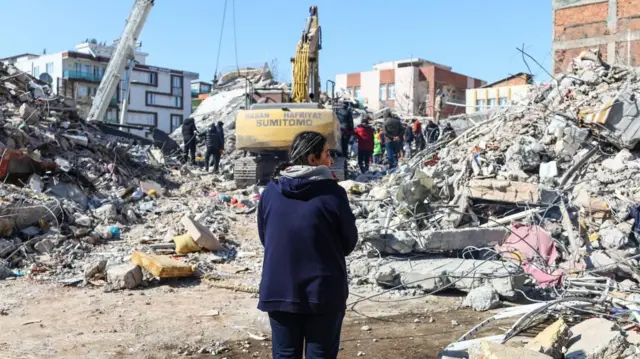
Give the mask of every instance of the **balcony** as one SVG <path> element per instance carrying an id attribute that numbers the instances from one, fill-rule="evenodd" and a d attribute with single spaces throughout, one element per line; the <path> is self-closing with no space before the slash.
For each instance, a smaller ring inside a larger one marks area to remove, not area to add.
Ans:
<path id="1" fill-rule="evenodd" d="M 97 75 L 93 73 L 87 72 L 83 72 L 67 70 L 63 71 L 63 77 L 67 79 L 85 80 L 86 81 L 99 82 L 102 80 L 103 74 L 99 75 Z"/>

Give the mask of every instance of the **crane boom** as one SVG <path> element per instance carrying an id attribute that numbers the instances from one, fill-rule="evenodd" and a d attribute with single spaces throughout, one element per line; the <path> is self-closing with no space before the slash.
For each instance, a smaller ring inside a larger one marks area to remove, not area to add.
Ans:
<path id="1" fill-rule="evenodd" d="M 320 89 L 319 66 L 319 51 L 322 47 L 321 42 L 321 29 L 318 18 L 318 9 L 316 5 L 309 8 L 309 14 L 301 37 L 297 45 L 295 57 L 291 59 L 293 71 L 292 97 L 294 102 L 304 102 L 308 100 L 311 92 L 318 98 Z"/>
<path id="2" fill-rule="evenodd" d="M 124 70 L 128 60 L 134 58 L 135 45 L 152 7 L 154 4 L 154 0 L 136 0 L 132 10 L 128 17 L 123 31 L 116 48 L 109 62 L 102 80 L 96 92 L 87 120 L 90 121 L 102 121 L 105 115 L 109 103 L 115 92 L 120 79 L 121 74 Z"/>

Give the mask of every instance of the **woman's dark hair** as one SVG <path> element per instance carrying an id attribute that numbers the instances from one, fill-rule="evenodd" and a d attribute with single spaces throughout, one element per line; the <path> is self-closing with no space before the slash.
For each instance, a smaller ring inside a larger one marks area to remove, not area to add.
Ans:
<path id="1" fill-rule="evenodd" d="M 304 131 L 297 134 L 293 141 L 288 155 L 289 157 L 288 161 L 282 163 L 277 166 L 273 174 L 274 179 L 278 177 L 280 172 L 286 168 L 295 165 L 309 165 L 308 160 L 308 155 L 313 155 L 316 157 L 321 157 L 325 144 L 327 143 L 327 139 L 320 133 L 313 131 Z"/>

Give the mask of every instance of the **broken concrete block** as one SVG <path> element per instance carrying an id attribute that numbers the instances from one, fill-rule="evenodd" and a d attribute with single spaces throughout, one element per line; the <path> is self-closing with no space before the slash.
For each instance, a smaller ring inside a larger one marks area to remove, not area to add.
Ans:
<path id="1" fill-rule="evenodd" d="M 380 235 L 376 237 L 371 236 L 366 240 L 362 240 L 369 243 L 377 250 L 381 253 L 394 254 L 407 254 L 413 252 L 416 239 L 415 235 L 410 232 L 394 232 L 384 235 Z"/>
<path id="2" fill-rule="evenodd" d="M 55 244 L 52 240 L 48 238 L 44 238 L 37 243 L 34 246 L 37 251 L 42 254 L 49 253 L 55 248 Z"/>
<path id="3" fill-rule="evenodd" d="M 618 358 L 625 350 L 628 344 L 615 323 L 602 318 L 591 318 L 571 328 L 572 336 L 571 341 L 572 343 L 565 354 L 565 359 L 595 359 Z"/>
<path id="4" fill-rule="evenodd" d="M 526 276 L 524 272 L 519 271 L 517 264 L 497 261 L 473 260 L 475 259 L 429 258 L 431 259 L 417 259 L 409 261 L 397 261 L 381 264 L 378 271 L 388 272 L 392 269 L 399 275 L 401 282 L 409 288 L 417 288 L 421 289 L 430 288 L 436 289 L 449 284 L 454 288 L 466 292 L 484 285 L 491 285 L 501 297 L 508 299 L 516 298 L 517 293 L 514 289 L 520 289 L 524 284 Z"/>
<path id="5" fill-rule="evenodd" d="M 91 217 L 77 213 L 75 215 L 74 213 L 75 219 L 75 223 L 80 226 L 85 227 L 91 227 L 93 223 L 93 221 Z"/>
<path id="6" fill-rule="evenodd" d="M 515 163 L 514 167 L 517 167 L 525 171 L 534 169 L 540 165 L 540 153 L 544 151 L 544 147 L 534 138 L 529 136 L 520 136 L 515 139 L 514 144 L 509 147 L 505 154 L 506 162 L 509 163 Z"/>
<path id="7" fill-rule="evenodd" d="M 602 162 L 602 166 L 607 169 L 614 173 L 622 172 L 626 167 L 626 164 L 622 161 L 616 158 L 608 158 Z"/>
<path id="8" fill-rule="evenodd" d="M 107 269 L 107 282 L 110 284 L 111 288 L 116 290 L 121 289 L 132 289 L 141 284 L 143 277 L 141 269 L 137 264 L 126 263 L 117 266 L 111 267 Z"/>
<path id="9" fill-rule="evenodd" d="M 373 199 L 378 200 L 383 200 L 390 197 L 390 194 L 388 189 L 384 187 L 380 186 L 376 187 L 374 187 L 369 193 L 369 194 Z"/>
<path id="10" fill-rule="evenodd" d="M 87 137 L 78 135 L 62 134 L 62 136 L 71 142 L 77 145 L 86 146 L 84 147 L 88 146 L 88 139 Z"/>
<path id="11" fill-rule="evenodd" d="M 555 161 L 552 161 L 548 162 L 543 162 L 540 164 L 539 175 L 541 179 L 545 179 L 554 178 L 558 176 L 557 162 Z"/>
<path id="12" fill-rule="evenodd" d="M 540 199 L 540 190 L 538 184 L 532 183 L 488 179 L 487 179 L 481 180 L 470 180 L 465 191 L 469 198 L 508 202 L 515 202 L 538 203 Z"/>
<path id="13" fill-rule="evenodd" d="M 434 251 L 445 251 L 462 250 L 470 246 L 481 247 L 493 247 L 500 244 L 507 238 L 510 233 L 508 229 L 501 227 L 496 228 L 476 228 L 450 229 L 430 231 L 422 231 L 416 239 L 415 250 L 427 252 Z"/>
<path id="14" fill-rule="evenodd" d="M 471 307 L 475 311 L 485 311 L 496 308 L 500 305 L 500 302 L 498 294 L 495 289 L 487 285 L 472 289 L 468 294 L 463 303 L 463 305 L 467 307 Z"/>
<path id="15" fill-rule="evenodd" d="M 19 110 L 19 114 L 21 118 L 27 122 L 35 122 L 39 120 L 39 113 L 37 113 L 37 110 L 33 108 L 26 103 L 24 103 L 20 106 Z"/>
<path id="16" fill-rule="evenodd" d="M 112 221 L 117 220 L 118 215 L 116 206 L 115 205 L 111 203 L 107 203 L 98 208 L 94 211 L 95 216 L 103 220 Z"/>
<path id="17" fill-rule="evenodd" d="M 400 275 L 396 272 L 394 268 L 385 268 L 377 271 L 375 275 L 375 280 L 377 284 L 383 287 L 395 287 L 400 285 Z"/>
<path id="18" fill-rule="evenodd" d="M 12 242 L 8 240 L 0 238 L 0 258 L 2 258 L 8 255 L 17 249 L 16 245 Z"/>
<path id="19" fill-rule="evenodd" d="M 533 351 L 520 348 L 509 347 L 501 344 L 486 341 L 479 344 L 480 345 L 472 346 L 469 350 L 469 359 L 547 359 L 551 359 L 551 357 L 547 355 Z"/>
<path id="20" fill-rule="evenodd" d="M 193 273 L 193 268 L 189 265 L 166 256 L 161 256 L 144 253 L 137 251 L 132 254 L 131 258 L 132 262 L 143 268 L 158 278 L 171 278 L 191 276 Z"/>
<path id="21" fill-rule="evenodd" d="M 550 356 L 555 359 L 563 359 L 563 347 L 566 347 L 572 335 L 569 327 L 562 318 L 547 327 L 541 332 L 531 341 L 524 347 L 527 349 L 539 352 Z"/>
<path id="22" fill-rule="evenodd" d="M 590 213 L 593 212 L 610 212 L 610 207 L 606 202 L 599 198 L 591 196 L 586 188 L 581 188 L 577 193 L 574 203 L 578 206 L 583 208 Z"/>
<path id="23" fill-rule="evenodd" d="M 347 181 L 342 181 L 338 183 L 340 186 L 344 188 L 347 193 L 352 194 L 362 194 L 368 192 L 371 186 L 365 183 L 361 183 L 351 180 L 345 180 Z"/>
<path id="24" fill-rule="evenodd" d="M 223 250 L 224 248 L 210 230 L 187 215 L 186 215 L 181 219 L 181 223 L 185 228 L 187 232 L 199 246 L 208 250 L 212 251 Z"/>
<path id="25" fill-rule="evenodd" d="M 0 280 L 1 280 L 14 276 L 14 274 L 10 269 L 10 268 L 5 265 L 1 260 L 0 263 Z"/>
<path id="26" fill-rule="evenodd" d="M 617 249 L 622 247 L 629 243 L 629 236 L 616 227 L 612 226 L 608 226 L 600 229 L 598 233 L 602 246 L 607 249 Z"/>
<path id="27" fill-rule="evenodd" d="M 84 276 L 86 280 L 90 279 L 99 274 L 104 273 L 107 265 L 107 260 L 105 259 L 100 259 L 87 264 L 84 268 Z"/>
<path id="28" fill-rule="evenodd" d="M 615 157 L 615 160 L 623 163 L 631 161 L 635 159 L 634 153 L 633 155 L 628 149 L 623 149 L 617 153 Z"/>

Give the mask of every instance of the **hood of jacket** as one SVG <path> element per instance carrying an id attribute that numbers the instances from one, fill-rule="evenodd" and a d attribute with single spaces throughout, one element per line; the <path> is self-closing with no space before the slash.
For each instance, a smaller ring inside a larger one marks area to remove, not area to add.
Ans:
<path id="1" fill-rule="evenodd" d="M 318 186 L 323 185 L 322 181 L 331 180 L 335 181 L 336 178 L 332 171 L 326 166 L 310 166 L 294 165 L 286 168 L 279 173 L 279 177 L 276 184 L 283 195 L 289 198 L 307 199 L 312 198 Z"/>

